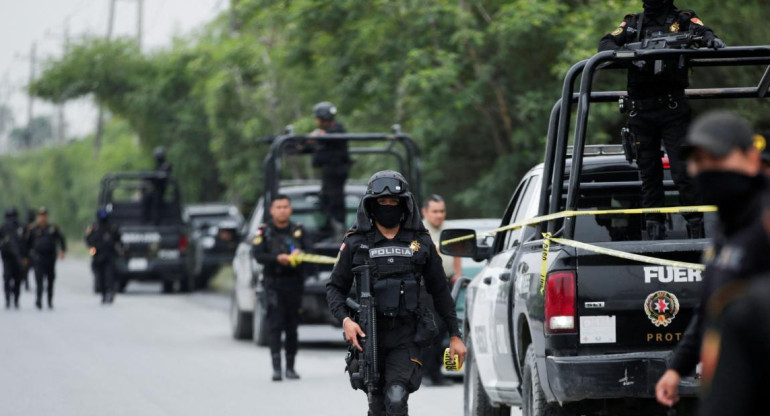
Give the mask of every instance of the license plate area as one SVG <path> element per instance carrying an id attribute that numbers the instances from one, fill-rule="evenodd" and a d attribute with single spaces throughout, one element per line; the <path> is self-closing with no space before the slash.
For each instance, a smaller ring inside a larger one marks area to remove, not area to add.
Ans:
<path id="1" fill-rule="evenodd" d="M 149 265 L 147 258 L 130 258 L 127 264 L 128 271 L 135 272 L 146 271 Z"/>

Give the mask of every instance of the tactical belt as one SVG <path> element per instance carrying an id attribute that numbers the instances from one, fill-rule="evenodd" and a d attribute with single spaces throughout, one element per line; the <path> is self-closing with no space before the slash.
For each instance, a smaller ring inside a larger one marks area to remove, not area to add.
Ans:
<path id="1" fill-rule="evenodd" d="M 627 96 L 621 97 L 619 101 L 619 105 L 621 113 L 629 112 L 630 113 L 637 113 L 641 111 L 650 111 L 664 108 L 675 109 L 678 107 L 680 102 L 684 100 L 685 96 L 683 91 L 662 96 L 640 99 L 634 99 Z"/>

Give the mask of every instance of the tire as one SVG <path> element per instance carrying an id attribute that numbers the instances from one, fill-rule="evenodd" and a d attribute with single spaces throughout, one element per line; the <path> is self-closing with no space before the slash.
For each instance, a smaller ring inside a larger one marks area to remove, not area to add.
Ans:
<path id="1" fill-rule="evenodd" d="M 465 375 L 463 384 L 464 404 L 464 416 L 510 416 L 510 407 L 504 406 L 494 407 L 482 386 L 473 350 L 472 342 L 469 336 L 467 343 L 467 351 L 465 369 Z"/>
<path id="2" fill-rule="evenodd" d="M 548 403 L 541 385 L 539 375 L 536 364 L 534 345 L 530 344 L 527 348 L 522 379 L 522 416 L 568 416 L 574 414 L 557 403 Z"/>
<path id="3" fill-rule="evenodd" d="M 252 338 L 252 313 L 241 311 L 238 307 L 234 294 L 231 301 L 230 316 L 231 330 L 233 338 L 237 340 L 247 340 Z"/>
<path id="4" fill-rule="evenodd" d="M 190 293 L 196 290 L 195 276 L 185 273 L 180 280 L 180 293 Z"/>
<path id="5" fill-rule="evenodd" d="M 266 309 L 263 305 L 260 295 L 258 293 L 252 320 L 252 332 L 255 344 L 263 347 L 268 345 L 266 320 Z"/>
<path id="6" fill-rule="evenodd" d="M 174 292 L 174 282 L 172 281 L 163 281 L 162 284 L 162 293 L 166 294 L 170 294 Z"/>

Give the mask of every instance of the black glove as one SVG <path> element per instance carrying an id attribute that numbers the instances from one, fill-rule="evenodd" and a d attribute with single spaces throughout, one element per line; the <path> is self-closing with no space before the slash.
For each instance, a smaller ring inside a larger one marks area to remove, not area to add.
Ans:
<path id="1" fill-rule="evenodd" d="M 727 47 L 726 46 L 726 44 L 720 39 L 716 37 L 710 39 L 706 42 L 706 46 L 715 50 L 719 49 Z"/>

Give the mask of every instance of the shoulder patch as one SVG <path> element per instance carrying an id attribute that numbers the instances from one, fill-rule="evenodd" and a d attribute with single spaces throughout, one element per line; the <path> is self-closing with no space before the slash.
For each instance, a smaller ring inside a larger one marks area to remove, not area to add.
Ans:
<path id="1" fill-rule="evenodd" d="M 700 26 L 704 26 L 703 22 L 698 18 L 696 17 L 694 17 L 690 19 L 691 22 L 695 24 Z"/>
<path id="2" fill-rule="evenodd" d="M 611 34 L 613 36 L 617 36 L 623 33 L 624 28 L 618 28 L 609 34 Z"/>
<path id="3" fill-rule="evenodd" d="M 253 240 L 252 241 L 253 245 L 259 245 L 262 243 L 263 239 L 262 234 L 255 236 Z"/>
<path id="4" fill-rule="evenodd" d="M 343 240 L 343 242 L 340 247 L 339 251 L 342 252 L 346 249 L 346 244 Z"/>

